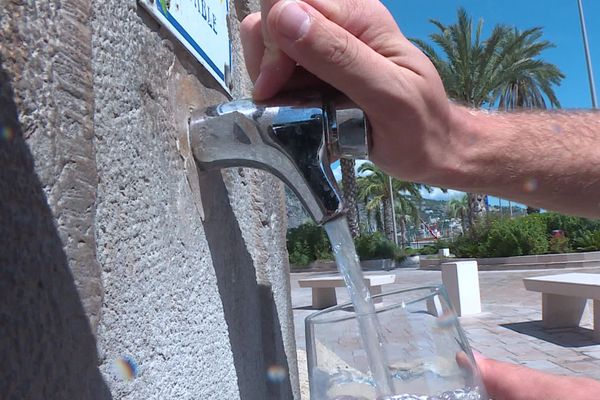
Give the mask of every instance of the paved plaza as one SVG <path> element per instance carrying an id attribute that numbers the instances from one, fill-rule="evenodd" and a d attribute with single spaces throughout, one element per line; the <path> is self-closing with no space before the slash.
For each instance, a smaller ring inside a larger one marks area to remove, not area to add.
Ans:
<path id="1" fill-rule="evenodd" d="M 528 277 L 573 272 L 600 273 L 600 268 L 587 268 L 585 269 L 554 269 L 515 271 L 483 271 L 479 273 L 481 293 L 482 314 L 460 318 L 460 322 L 470 341 L 472 347 L 484 355 L 495 359 L 517 363 L 543 371 L 556 374 L 587 377 L 600 379 L 600 342 L 594 341 L 592 333 L 592 302 L 588 301 L 580 328 L 543 329 L 541 321 L 541 294 L 525 290 L 522 279 Z M 305 347 L 304 318 L 315 311 L 311 305 L 311 289 L 299 287 L 298 280 L 306 277 L 333 274 L 331 273 L 307 273 L 291 273 L 292 302 L 300 368 L 301 381 L 306 380 L 305 364 Z M 396 275 L 396 283 L 383 286 L 383 293 L 401 289 L 441 283 L 441 271 L 423 271 L 412 268 L 400 268 L 392 271 L 380 272 L 387 274 L 392 273 Z M 338 303 L 350 301 L 345 288 L 336 288 Z M 303 398 L 307 398 L 306 384 L 302 381 L 303 391 Z"/>

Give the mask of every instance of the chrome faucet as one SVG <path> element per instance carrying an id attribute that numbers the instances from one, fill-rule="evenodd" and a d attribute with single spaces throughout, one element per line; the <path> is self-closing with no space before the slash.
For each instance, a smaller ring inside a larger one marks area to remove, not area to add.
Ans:
<path id="1" fill-rule="evenodd" d="M 189 140 L 194 157 L 200 170 L 233 167 L 249 167 L 262 169 L 271 172 L 285 182 L 298 197 L 314 220 L 321 224 L 344 213 L 344 205 L 331 168 L 331 163 L 340 158 L 368 158 L 369 125 L 362 110 L 348 105 L 348 101 L 324 100 L 321 95 L 293 93 L 295 94 L 258 104 L 250 100 L 240 100 L 218 105 L 193 113 L 189 127 Z"/>

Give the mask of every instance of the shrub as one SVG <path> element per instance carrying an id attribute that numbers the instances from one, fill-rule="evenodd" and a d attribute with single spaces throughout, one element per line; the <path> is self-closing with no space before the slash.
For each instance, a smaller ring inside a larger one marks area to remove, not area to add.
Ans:
<path id="1" fill-rule="evenodd" d="M 400 248 L 393 242 L 389 240 L 380 232 L 375 232 L 373 233 L 364 233 L 358 237 L 355 241 L 356 250 L 360 260 L 383 259 L 395 259 L 396 261 L 400 261 L 405 258 Z"/>
<path id="2" fill-rule="evenodd" d="M 410 256 L 419 255 L 419 249 L 414 249 L 410 247 L 405 247 L 407 248 L 404 248 L 403 252 L 406 257 Z"/>
<path id="3" fill-rule="evenodd" d="M 565 253 L 571 251 L 569 240 L 567 237 L 560 235 L 562 236 L 554 236 L 550 238 L 549 242 L 549 246 L 548 253 Z"/>
<path id="4" fill-rule="evenodd" d="M 547 226 L 547 233 L 551 235 L 553 231 L 558 230 L 562 231 L 568 240 L 568 248 L 580 251 L 589 251 L 600 250 L 600 242 L 594 242 L 594 235 L 600 231 L 600 221 L 577 217 L 563 215 L 556 213 L 545 213 L 540 215 L 544 220 Z"/>
<path id="5" fill-rule="evenodd" d="M 579 251 L 596 251 L 600 250 L 600 231 L 595 231 L 593 232 L 586 232 L 581 236 L 574 240 L 574 247 Z"/>
<path id="6" fill-rule="evenodd" d="M 486 218 L 470 229 L 466 233 L 459 236 L 453 240 L 449 247 L 452 254 L 462 258 L 491 257 L 486 254 L 485 244 L 489 236 L 490 229 L 494 222 L 498 221 L 498 218 L 491 216 L 487 216 Z"/>
<path id="7" fill-rule="evenodd" d="M 450 246 L 450 252 L 460 258 L 475 258 L 480 257 L 480 253 L 479 244 L 472 238 L 467 234 L 462 234 L 454 239 Z"/>
<path id="8" fill-rule="evenodd" d="M 438 249 L 433 245 L 431 245 L 427 244 L 429 245 L 424 245 L 422 248 L 418 249 L 419 254 L 422 255 L 433 255 L 438 253 Z"/>
<path id="9" fill-rule="evenodd" d="M 450 244 L 449 240 L 439 239 L 433 243 L 434 248 L 435 246 L 436 250 L 439 250 L 445 248 L 449 248 Z"/>
<path id="10" fill-rule="evenodd" d="M 547 231 L 547 227 L 543 219 L 538 215 L 530 215 L 526 217 L 511 219 L 500 219 L 493 222 L 491 224 L 487 239 L 480 251 L 483 250 L 487 257 L 501 257 L 525 255 L 542 254 L 547 253 L 549 245 Z"/>
<path id="11" fill-rule="evenodd" d="M 314 260 L 311 254 L 307 244 L 305 241 L 298 241 L 292 244 L 292 248 L 290 251 L 288 248 L 289 256 L 289 262 L 294 265 L 299 266 L 306 266 Z"/>
<path id="12" fill-rule="evenodd" d="M 569 237 L 577 237 L 581 236 L 586 232 L 595 231 L 600 230 L 600 221 L 583 218 L 564 215 L 552 212 L 539 215 L 544 219 L 549 232 L 556 230 L 562 230 Z"/>
<path id="13" fill-rule="evenodd" d="M 561 253 L 570 251 L 574 249 L 578 251 L 589 251 L 600 250 L 600 221 L 562 215 L 555 213 L 541 213 L 510 219 L 499 219 L 495 217 L 488 216 L 465 234 L 455 238 L 449 247 L 452 253 L 459 257 L 492 257 L 526 255 L 549 253 Z M 555 234 L 556 231 L 563 231 L 559 234 Z"/>
<path id="14" fill-rule="evenodd" d="M 301 225 L 296 228 L 289 229 L 287 235 L 287 247 L 289 255 L 289 260 L 291 264 L 299 266 L 305 266 L 316 260 L 332 260 L 331 246 L 328 238 L 323 228 L 311 222 Z"/>

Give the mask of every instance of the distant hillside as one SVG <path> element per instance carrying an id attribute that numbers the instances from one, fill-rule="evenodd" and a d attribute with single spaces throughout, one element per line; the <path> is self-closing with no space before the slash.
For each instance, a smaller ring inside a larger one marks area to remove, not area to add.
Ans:
<path id="1" fill-rule="evenodd" d="M 420 208 L 423 219 L 427 221 L 433 218 L 448 219 L 447 208 L 448 201 L 428 199 L 422 199 Z M 501 213 L 509 216 L 510 212 L 508 205 L 508 201 L 503 201 L 501 211 L 498 205 L 490 205 L 488 211 L 491 213 Z M 513 206 L 512 209 L 513 216 L 516 216 L 525 214 L 525 209 L 519 207 Z"/>
<path id="2" fill-rule="evenodd" d="M 421 199 L 419 208 L 421 212 L 421 217 L 426 221 L 430 220 L 431 218 L 446 219 L 447 215 L 446 208 L 447 210 L 447 202 L 445 201 L 429 199 Z M 414 198 L 411 199 L 416 203 L 419 204 L 418 200 Z"/>

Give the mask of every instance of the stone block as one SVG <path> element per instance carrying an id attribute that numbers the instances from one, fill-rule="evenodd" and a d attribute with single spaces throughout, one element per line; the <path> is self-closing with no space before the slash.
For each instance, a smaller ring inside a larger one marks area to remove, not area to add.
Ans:
<path id="1" fill-rule="evenodd" d="M 481 308 L 480 291 L 477 261 L 455 261 L 457 262 L 443 263 L 441 267 L 442 271 L 442 281 L 449 295 L 450 301 L 458 316 L 462 316 L 476 314 L 481 312 Z"/>
<path id="2" fill-rule="evenodd" d="M 438 250 L 438 255 L 441 257 L 450 257 L 450 249 L 448 248 L 443 248 Z"/>

